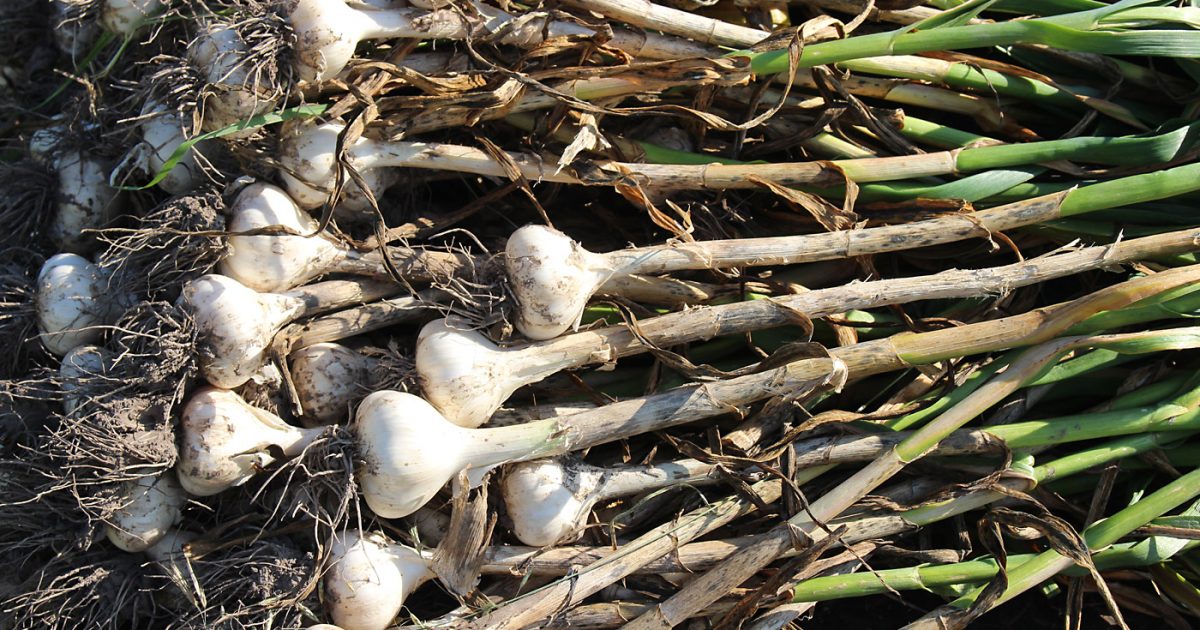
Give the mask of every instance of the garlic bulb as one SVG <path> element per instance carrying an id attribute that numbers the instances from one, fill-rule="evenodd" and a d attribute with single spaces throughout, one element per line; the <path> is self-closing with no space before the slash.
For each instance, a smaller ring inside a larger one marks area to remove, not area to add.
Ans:
<path id="1" fill-rule="evenodd" d="M 276 333 L 285 325 L 306 311 L 306 303 L 299 297 L 287 294 L 258 293 L 225 276 L 210 274 L 191 281 L 182 288 L 181 300 L 193 316 L 200 338 L 201 369 L 208 381 L 217 387 L 232 388 L 246 382 L 265 361 L 265 354 Z"/>
<path id="2" fill-rule="evenodd" d="M 273 414 L 250 405 L 234 392 L 210 387 L 203 387 L 194 394 L 184 408 L 181 418 L 181 446 L 177 472 L 180 483 L 187 492 L 197 496 L 209 496 L 243 484 L 264 468 L 276 461 L 276 453 L 293 458 L 322 433 L 323 429 L 303 429 L 291 426 Z"/>
<path id="3" fill-rule="evenodd" d="M 501 348 L 477 331 L 455 328 L 446 318 L 427 323 L 422 329 L 416 342 L 415 365 L 421 380 L 424 397 L 450 421 L 464 427 L 479 427 L 520 387 L 540 381 L 560 371 L 585 364 L 596 357 L 590 346 L 581 353 L 552 346 L 525 345 L 521 347 Z"/>
<path id="4" fill-rule="evenodd" d="M 284 139 L 280 159 L 280 175 L 290 196 L 303 208 L 310 209 L 319 207 L 325 203 L 335 183 L 337 138 L 345 125 L 334 122 L 300 127 L 295 135 Z M 365 180 L 373 195 L 378 198 L 391 185 L 396 182 L 399 175 L 396 170 L 386 168 L 390 155 L 389 144 L 363 137 L 345 148 L 345 158 Z M 339 207 L 351 210 L 362 210 L 369 207 L 365 196 L 357 183 L 346 178 Z"/>
<path id="5" fill-rule="evenodd" d="M 94 245 L 93 237 L 84 231 L 103 227 L 119 214 L 120 192 L 108 185 L 108 170 L 104 164 L 78 150 L 63 148 L 60 143 L 71 135 L 66 128 L 50 127 L 34 133 L 30 140 L 30 152 L 33 157 L 53 170 L 57 178 L 56 208 L 54 216 L 48 227 L 48 234 L 51 240 L 63 250 L 76 253 L 89 251 Z"/>
<path id="6" fill-rule="evenodd" d="M 59 371 L 59 375 L 62 381 L 62 401 L 65 414 L 71 416 L 82 404 L 75 392 L 79 389 L 78 382 L 85 379 L 95 378 L 104 374 L 106 363 L 106 351 L 99 347 L 92 345 L 83 345 L 73 348 L 63 356 Z"/>
<path id="7" fill-rule="evenodd" d="M 545 226 L 530 225 L 519 229 L 512 234 L 506 245 L 505 258 L 510 287 L 518 303 L 515 325 L 520 332 L 531 339 L 542 340 L 553 338 L 578 325 L 589 299 L 616 271 L 603 256 L 590 252 L 561 232 Z"/>
<path id="8" fill-rule="evenodd" d="M 298 207 L 282 189 L 266 183 L 254 183 L 243 189 L 231 205 L 228 229 L 233 235 L 228 237 L 229 251 L 220 263 L 220 272 L 257 291 L 278 292 L 305 284 L 321 275 L 329 273 L 358 273 L 364 269 L 363 257 L 359 253 L 324 233 L 315 234 L 319 223 Z M 279 234 L 242 235 L 237 234 L 279 225 L 297 235 Z M 378 268 L 378 264 L 367 264 L 372 272 Z"/>
<path id="9" fill-rule="evenodd" d="M 179 520 L 187 497 L 172 471 L 167 471 L 159 475 L 147 475 L 125 484 L 124 493 L 125 505 L 113 514 L 110 521 L 105 524 L 106 536 L 116 547 L 129 552 L 144 551 L 162 539 Z"/>
<path id="10" fill-rule="evenodd" d="M 73 348 L 100 340 L 107 310 L 104 279 L 100 270 L 90 262 L 75 254 L 64 253 L 53 256 L 44 263 L 38 275 L 36 304 L 37 318 L 41 341 L 48 351 L 57 356 L 63 356 Z"/>
<path id="11" fill-rule="evenodd" d="M 515 464 L 507 468 L 502 483 L 502 492 L 516 537 L 526 545 L 541 547 L 573 542 L 581 535 L 588 515 L 597 503 L 610 499 L 658 489 L 681 483 L 710 483 L 716 479 L 709 476 L 714 467 L 694 460 L 684 460 L 651 466 L 625 466 L 608 469 L 589 465 L 576 461 L 538 460 Z"/>
<path id="12" fill-rule="evenodd" d="M 352 405 L 365 394 L 370 377 L 371 360 L 355 351 L 335 343 L 321 343 L 298 350 L 292 354 L 290 371 L 306 424 L 317 425 L 333 424 L 349 417 Z"/>
<path id="13" fill-rule="evenodd" d="M 140 122 L 143 143 L 146 149 L 146 166 L 152 177 L 158 174 L 177 150 L 186 140 L 183 132 L 184 120 L 180 114 L 168 111 L 159 103 L 149 101 L 143 106 L 142 115 L 147 117 Z M 156 186 L 171 194 L 177 195 L 190 191 L 195 187 L 199 170 L 194 152 L 197 147 L 191 147 Z"/>
<path id="14" fill-rule="evenodd" d="M 324 579 L 326 600 L 333 623 L 345 630 L 382 630 L 389 627 L 403 605 L 405 599 L 422 584 L 434 577 L 425 559 L 416 551 L 403 545 L 391 544 L 380 534 L 348 531 L 343 538 L 334 542 L 330 550 L 330 567 Z"/>
<path id="15" fill-rule="evenodd" d="M 430 20 L 414 26 L 414 18 L 424 13 L 408 9 L 393 9 L 351 8 L 342 0 L 294 0 L 288 18 L 295 36 L 296 45 L 293 52 L 295 68 L 301 80 L 320 82 L 334 77 L 346 66 L 353 56 L 358 43 L 365 40 L 405 37 L 431 39 L 454 35 L 462 31 L 461 25 L 452 20 Z"/>
<path id="16" fill-rule="evenodd" d="M 249 119 L 259 114 L 275 109 L 278 99 L 273 94 L 273 86 L 261 86 L 256 83 L 260 79 L 251 73 L 250 50 L 235 27 L 225 23 L 208 23 L 200 26 L 200 32 L 188 47 L 187 54 L 190 63 L 199 70 L 208 85 L 202 91 L 203 132 L 215 131 Z M 237 139 L 252 135 L 258 130 L 247 130 L 233 133 L 226 137 Z"/>
<path id="17" fill-rule="evenodd" d="M 384 518 L 398 518 L 414 513 L 462 470 L 466 470 L 477 479 L 484 473 L 499 464 L 517 459 L 528 459 L 556 445 L 555 434 L 558 425 L 546 422 L 490 429 L 467 429 L 450 423 L 426 401 L 410 394 L 385 390 L 370 394 L 359 405 L 354 426 L 364 464 L 359 471 L 358 478 L 365 500 L 374 513 Z"/>
<path id="18" fill-rule="evenodd" d="M 107 0 L 103 3 L 100 13 L 100 23 L 107 31 L 120 35 L 127 35 L 131 34 L 148 19 L 158 14 L 164 7 L 164 0 Z"/>

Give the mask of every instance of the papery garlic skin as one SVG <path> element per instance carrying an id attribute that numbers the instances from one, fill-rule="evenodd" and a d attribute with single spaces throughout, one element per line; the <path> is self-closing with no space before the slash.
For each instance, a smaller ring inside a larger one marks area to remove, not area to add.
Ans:
<path id="1" fill-rule="evenodd" d="M 337 137 L 345 126 L 339 123 L 329 123 L 300 127 L 294 136 L 284 139 L 280 159 L 280 175 L 290 196 L 304 209 L 321 207 L 327 200 L 334 185 L 338 166 L 336 157 Z M 377 163 L 387 161 L 388 144 L 361 137 L 345 149 L 345 158 L 364 179 L 376 199 L 399 178 L 399 173 L 395 169 L 379 168 Z M 366 210 L 370 205 L 358 184 L 347 177 L 338 207 L 350 210 Z"/>
<path id="2" fill-rule="evenodd" d="M 117 547 L 128 552 L 137 552 L 146 550 L 163 538 L 180 519 L 182 509 L 187 500 L 187 496 L 171 470 L 158 475 L 147 475 L 125 484 L 124 493 L 128 505 L 116 511 L 105 526 L 106 536 Z"/>
<path id="3" fill-rule="evenodd" d="M 370 377 L 370 362 L 366 357 L 344 346 L 334 343 L 319 343 L 292 353 L 290 374 L 303 412 L 302 418 L 308 426 L 334 424 L 349 419 L 354 402 L 362 396 Z"/>
<path id="4" fill-rule="evenodd" d="M 363 462 L 358 478 L 363 496 L 372 511 L 383 518 L 399 518 L 413 513 L 427 502 L 462 470 L 479 473 L 505 462 L 529 457 L 552 445 L 554 427 L 541 423 L 498 429 L 467 429 L 450 423 L 427 402 L 412 394 L 383 390 L 367 396 L 359 405 L 354 426 Z"/>
<path id="5" fill-rule="evenodd" d="M 273 91 L 272 86 L 257 86 L 251 72 L 250 50 L 234 26 L 220 23 L 209 23 L 201 26 L 201 31 L 188 47 L 187 53 L 190 63 L 200 70 L 207 83 L 202 92 L 203 132 L 216 131 L 247 120 L 259 114 L 275 109 L 278 99 L 263 92 L 267 90 Z M 254 129 L 235 132 L 226 137 L 233 139 L 245 138 L 258 132 Z"/>
<path id="6" fill-rule="evenodd" d="M 100 340 L 103 332 L 101 328 L 107 311 L 105 280 L 100 270 L 89 261 L 75 254 L 64 253 L 53 256 L 44 263 L 39 273 L 37 281 L 38 290 L 35 304 L 41 341 L 47 350 L 57 356 L 63 356 L 73 348 Z"/>
<path id="7" fill-rule="evenodd" d="M 416 551 L 402 545 L 390 544 L 378 533 L 362 534 L 356 531 L 348 531 L 343 538 L 334 542 L 330 550 L 330 567 L 324 579 L 326 602 L 332 619 L 336 625 L 345 630 L 383 630 L 390 626 L 402 607 L 405 599 L 423 583 L 434 577 L 426 562 Z"/>
<path id="8" fill-rule="evenodd" d="M 325 273 L 334 262 L 351 254 L 349 249 L 332 241 L 324 233 L 314 235 L 319 226 L 313 218 L 299 208 L 281 188 L 265 183 L 254 183 L 241 190 L 232 204 L 227 230 L 233 234 L 227 238 L 229 251 L 220 263 L 219 269 L 222 274 L 237 280 L 250 289 L 262 292 L 278 292 L 302 285 Z M 238 235 L 238 233 L 279 225 L 294 232 L 297 236 L 283 234 L 261 235 Z"/>
<path id="9" fill-rule="evenodd" d="M 209 274 L 186 283 L 179 299 L 192 315 L 200 338 L 199 349 L 201 369 L 210 384 L 229 389 L 246 382 L 262 365 L 266 351 L 278 330 L 305 311 L 304 301 L 294 296 L 269 293 L 258 293 L 225 276 Z"/>
<path id="10" fill-rule="evenodd" d="M 176 470 L 181 485 L 188 493 L 198 496 L 210 496 L 245 483 L 258 472 L 276 461 L 275 453 L 280 452 L 289 457 L 297 455 L 309 443 L 321 434 L 322 429 L 303 429 L 291 426 L 273 414 L 250 405 L 234 392 L 212 387 L 203 387 L 191 397 L 181 415 L 181 441 L 180 455 Z"/>
<path id="11" fill-rule="evenodd" d="M 100 13 L 100 23 L 107 31 L 120 35 L 127 35 L 131 34 L 148 19 L 158 14 L 165 6 L 163 0 L 106 0 L 102 5 Z"/>
<path id="12" fill-rule="evenodd" d="M 51 162 L 58 179 L 58 188 L 56 213 L 48 228 L 48 235 L 53 242 L 64 250 L 78 252 L 87 251 L 93 247 L 93 237 L 84 231 L 103 227 L 119 213 L 117 207 L 119 192 L 108 185 L 108 171 L 99 161 L 86 157 L 80 151 L 65 151 L 55 156 Z"/>
<path id="13" fill-rule="evenodd" d="M 509 283 L 517 301 L 515 325 L 522 334 L 533 340 L 551 339 L 578 325 L 589 299 L 614 273 L 604 256 L 589 252 L 563 233 L 549 227 L 538 225 L 529 225 L 519 229 L 512 234 L 506 245 L 505 260 Z"/>
<path id="14" fill-rule="evenodd" d="M 177 150 L 186 140 L 183 130 L 184 122 L 182 116 L 177 113 L 168 112 L 160 103 L 147 102 L 142 111 L 143 116 L 150 116 L 139 123 L 146 152 L 146 165 L 152 177 L 156 177 Z M 195 187 L 199 169 L 194 152 L 195 146 L 188 150 L 156 186 L 173 195 L 186 193 Z"/>
<path id="15" fill-rule="evenodd" d="M 105 369 L 106 353 L 102 348 L 92 345 L 83 345 L 73 348 L 64 355 L 58 372 L 62 382 L 62 402 L 65 414 L 69 416 L 73 415 L 83 403 L 75 393 L 78 388 L 78 381 L 103 375 Z"/>
<path id="16" fill-rule="evenodd" d="M 543 460 L 516 464 L 506 469 L 501 486 L 516 537 L 526 545 L 542 547 L 575 541 L 582 533 L 581 526 L 596 502 L 601 476 L 590 470 L 572 470 L 554 461 Z"/>
<path id="17" fill-rule="evenodd" d="M 501 348 L 477 331 L 455 327 L 447 318 L 428 322 L 422 329 L 416 343 L 415 366 L 422 383 L 423 396 L 450 421 L 460 426 L 472 428 L 482 425 L 519 388 L 544 379 L 562 370 L 578 366 L 583 362 L 580 357 L 590 358 L 590 354 L 574 354 L 550 348 Z"/>

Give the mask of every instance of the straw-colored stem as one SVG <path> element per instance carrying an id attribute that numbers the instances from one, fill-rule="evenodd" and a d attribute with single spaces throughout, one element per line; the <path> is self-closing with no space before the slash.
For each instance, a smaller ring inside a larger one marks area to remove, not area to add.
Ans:
<path id="1" fill-rule="evenodd" d="M 301 323 L 291 324 L 277 334 L 273 345 L 280 350 L 280 356 L 286 356 L 296 350 L 320 343 L 332 342 L 367 333 L 400 323 L 418 321 L 423 319 L 436 317 L 441 307 L 437 302 L 440 294 L 436 292 L 425 292 L 416 297 L 407 296 L 373 302 L 316 318 Z"/>
<path id="2" fill-rule="evenodd" d="M 294 289 L 282 294 L 300 299 L 303 303 L 303 309 L 295 318 L 311 316 L 360 304 L 368 303 L 402 293 L 405 289 L 396 283 L 369 279 L 353 279 L 324 281 Z"/>
<path id="3" fill-rule="evenodd" d="M 747 49 L 765 38 L 770 33 L 747 27 L 732 24 L 686 11 L 669 8 L 644 0 L 568 0 L 566 4 L 582 9 L 595 12 L 631 25 L 689 38 L 703 43 Z"/>
<path id="4" fill-rule="evenodd" d="M 631 630 L 672 627 L 712 601 L 714 593 L 725 592 L 741 583 L 771 562 L 791 544 L 795 534 L 792 528 L 797 527 L 813 538 L 821 538 L 825 532 L 813 523 L 832 520 L 856 501 L 932 448 L 939 439 L 972 418 L 1036 373 L 1059 353 L 1075 346 L 1094 343 L 1092 339 L 1068 339 L 1044 343 L 1074 323 L 1096 312 L 1128 304 L 1187 282 L 1187 272 L 1164 282 L 1143 282 L 1157 277 L 1133 280 L 1070 303 L 1053 308 L 1053 312 L 1037 318 L 1042 322 L 1028 330 L 1024 342 L 1044 344 L 1025 353 L 1004 374 L 980 388 L 962 402 L 919 430 L 905 442 L 857 472 L 837 487 L 812 503 L 806 511 L 768 533 L 761 541 L 730 558 L 719 567 L 694 580 L 674 595 L 628 625 Z M 934 357 L 964 356 L 961 345 L 949 353 L 925 342 L 941 331 L 908 335 L 898 335 L 890 340 L 896 342 L 899 355 L 913 358 L 908 363 L 919 363 Z M 919 348 L 915 354 L 907 354 L 905 339 L 924 337 L 913 349 Z M 967 342 L 992 344 L 999 339 L 984 333 Z"/>

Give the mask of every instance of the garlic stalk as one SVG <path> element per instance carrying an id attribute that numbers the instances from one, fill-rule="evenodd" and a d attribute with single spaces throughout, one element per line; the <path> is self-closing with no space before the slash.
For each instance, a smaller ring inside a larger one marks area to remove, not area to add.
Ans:
<path id="1" fill-rule="evenodd" d="M 108 185 L 108 168 L 102 163 L 78 150 L 62 147 L 62 141 L 70 134 L 66 128 L 50 127 L 31 134 L 29 149 L 32 157 L 54 171 L 58 185 L 55 215 L 49 225 L 48 234 L 51 240 L 63 250 L 78 253 L 92 249 L 94 242 L 92 236 L 84 231 L 103 227 L 119 214 L 120 193 Z"/>
<path id="2" fill-rule="evenodd" d="M 279 454 L 288 458 L 296 456 L 309 444 L 323 433 L 324 428 L 303 429 L 289 425 L 273 414 L 250 405 L 234 392 L 207 386 L 195 392 L 184 407 L 181 417 L 181 444 L 179 461 L 176 468 L 179 481 L 186 491 L 197 496 L 209 496 L 243 484 L 260 471 L 275 462 Z"/>
<path id="3" fill-rule="evenodd" d="M 589 297 L 604 283 L 611 284 L 628 274 L 655 274 L 688 269 L 714 269 L 743 266 L 785 265 L 901 250 L 966 239 L 997 229 L 1009 229 L 1058 216 L 1061 198 L 1050 196 L 979 211 L 972 217 L 936 218 L 910 224 L 795 236 L 708 241 L 626 249 L 600 254 L 590 252 L 561 232 L 545 226 L 531 225 L 518 229 L 509 239 L 505 250 L 509 283 L 517 302 L 515 325 L 523 334 L 534 340 L 552 339 L 578 324 Z M 953 278 L 978 285 L 985 274 L 1002 271 L 1010 280 L 1029 284 L 1031 275 L 1045 279 L 1046 264 L 1058 267 L 1052 274 L 1075 273 L 1097 266 L 1102 249 L 1094 247 L 1032 262 L 1043 268 L 1027 273 L 1024 266 L 1012 265 L 982 272 L 954 271 L 925 277 L 936 280 Z M 1144 238 L 1120 253 L 1127 260 L 1153 254 L 1141 247 L 1151 243 Z M 1076 266 L 1068 270 L 1059 266 L 1068 260 Z M 1007 287 L 1001 283 L 988 291 L 1003 290 Z M 855 284 L 843 288 L 854 292 Z M 954 290 L 950 285 L 939 290 Z"/>
<path id="4" fill-rule="evenodd" d="M 210 274 L 191 281 L 183 287 L 180 301 L 192 315 L 198 332 L 201 370 L 210 383 L 219 387 L 232 388 L 245 382 L 266 362 L 266 353 L 276 335 L 285 325 L 298 318 L 370 301 L 398 293 L 401 289 L 393 283 L 361 281 L 329 281 L 306 286 L 286 293 L 258 293 L 225 276 Z"/>
<path id="5" fill-rule="evenodd" d="M 506 348 L 500 347 L 477 331 L 456 327 L 446 319 L 437 319 L 422 327 L 416 343 L 415 365 L 422 382 L 422 391 L 426 400 L 441 412 L 447 420 L 464 427 L 473 428 L 482 425 L 519 387 L 540 381 L 560 371 L 581 365 L 581 357 L 584 362 L 603 361 L 607 357 L 589 353 L 583 358 L 565 343 L 554 347 L 531 344 Z M 587 343 L 588 350 L 602 347 Z"/>
<path id="6" fill-rule="evenodd" d="M 345 630 L 383 630 L 389 626 L 400 611 L 406 598 L 422 584 L 435 577 L 424 557 L 416 551 L 406 546 L 390 543 L 380 533 L 363 534 L 357 531 L 347 531 L 342 539 L 335 540 L 330 550 L 330 565 L 324 579 L 325 595 L 331 619 L 339 627 Z"/>
<path id="7" fill-rule="evenodd" d="M 89 261 L 75 254 L 63 253 L 52 257 L 43 264 L 37 279 L 36 313 L 41 342 L 48 351 L 57 356 L 64 356 L 73 348 L 98 341 L 104 332 L 101 327 L 105 322 L 109 308 L 105 279 L 101 271 Z"/>
<path id="8" fill-rule="evenodd" d="M 372 369 L 376 362 L 368 357 L 336 343 L 320 343 L 297 351 L 291 355 L 290 373 L 303 413 L 302 418 L 308 425 L 326 425 L 348 418 L 354 403 L 369 391 Z"/>
<path id="9" fill-rule="evenodd" d="M 160 541 L 179 520 L 187 497 L 172 471 L 167 471 L 157 475 L 146 475 L 125 483 L 123 492 L 124 506 L 116 510 L 105 526 L 106 537 L 117 547 L 128 552 L 144 551 Z"/>
<path id="10" fill-rule="evenodd" d="M 588 515 L 596 504 L 610 499 L 652 491 L 680 484 L 699 484 L 716 482 L 717 478 L 711 475 L 716 466 L 689 459 L 647 466 L 596 467 L 582 462 L 548 459 L 516 464 L 506 469 L 501 487 L 508 514 L 513 523 L 513 532 L 522 543 L 538 548 L 573 542 L 582 534 Z"/>
<path id="11" fill-rule="evenodd" d="M 305 284 L 322 275 L 336 273 L 378 277 L 390 277 L 378 252 L 361 253 L 324 232 L 317 233 L 318 223 L 298 206 L 281 188 L 265 183 L 254 183 L 243 189 L 235 199 L 230 210 L 228 252 L 219 265 L 220 272 L 257 291 L 276 292 Z M 389 257 L 408 281 L 414 282 L 453 275 L 456 271 L 471 264 L 468 256 L 447 252 L 425 251 L 401 247 L 389 248 Z M 240 233 L 265 230 L 270 233 L 249 235 Z M 264 229 L 274 227 L 283 228 L 272 232 Z"/>

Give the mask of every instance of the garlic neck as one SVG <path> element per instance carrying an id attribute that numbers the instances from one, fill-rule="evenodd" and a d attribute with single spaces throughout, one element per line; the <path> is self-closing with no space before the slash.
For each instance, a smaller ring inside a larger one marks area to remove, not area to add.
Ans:
<path id="1" fill-rule="evenodd" d="M 595 468 L 603 477 L 595 496 L 595 502 L 657 490 L 679 484 L 707 484 L 716 482 L 717 478 L 711 475 L 716 466 L 688 459 L 645 466 L 624 466 L 611 469 Z"/>

